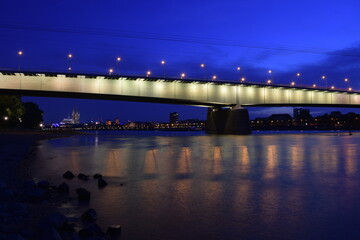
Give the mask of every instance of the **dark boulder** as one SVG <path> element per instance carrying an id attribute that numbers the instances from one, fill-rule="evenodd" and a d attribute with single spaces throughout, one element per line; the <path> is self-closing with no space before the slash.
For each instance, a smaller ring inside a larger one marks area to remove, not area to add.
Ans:
<path id="1" fill-rule="evenodd" d="M 88 180 L 89 176 L 82 173 L 79 173 L 78 175 L 78 179 L 84 180 L 84 181 Z"/>
<path id="2" fill-rule="evenodd" d="M 45 217 L 40 220 L 39 225 L 39 229 L 50 229 L 48 228 L 60 229 L 67 223 L 67 219 L 63 214 L 56 212 L 54 212 Z"/>
<path id="3" fill-rule="evenodd" d="M 94 223 L 87 226 L 79 231 L 79 236 L 84 237 L 90 237 L 103 236 L 104 234 L 101 229 L 97 224 Z"/>
<path id="4" fill-rule="evenodd" d="M 90 200 L 90 195 L 91 195 L 89 191 L 88 191 L 84 188 L 78 188 L 77 190 L 76 188 L 76 192 L 78 195 L 78 199 L 84 201 L 86 201 Z"/>
<path id="5" fill-rule="evenodd" d="M 98 187 L 101 188 L 105 187 L 107 184 L 107 183 L 104 179 L 100 178 L 99 180 L 98 178 Z"/>
<path id="6" fill-rule="evenodd" d="M 63 176 L 64 178 L 69 179 L 73 179 L 74 178 L 74 174 L 70 171 L 68 171 L 64 173 Z"/>
<path id="7" fill-rule="evenodd" d="M 81 219 L 84 221 L 90 221 L 88 222 L 95 221 L 97 219 L 97 215 L 96 211 L 92 208 L 91 208 L 87 210 L 81 215 Z"/>
<path id="8" fill-rule="evenodd" d="M 99 179 L 103 177 L 101 174 L 97 173 L 93 175 L 94 180 L 95 179 Z"/>
<path id="9" fill-rule="evenodd" d="M 50 183 L 47 181 L 41 181 L 37 183 L 37 187 L 39 188 L 48 190 L 50 186 Z"/>
<path id="10" fill-rule="evenodd" d="M 108 234 L 112 237 L 117 237 L 121 235 L 121 225 L 113 225 L 109 226 L 106 233 Z"/>
<path id="11" fill-rule="evenodd" d="M 69 193 L 69 185 L 65 183 L 60 184 L 57 188 L 58 192 L 61 193 Z"/>

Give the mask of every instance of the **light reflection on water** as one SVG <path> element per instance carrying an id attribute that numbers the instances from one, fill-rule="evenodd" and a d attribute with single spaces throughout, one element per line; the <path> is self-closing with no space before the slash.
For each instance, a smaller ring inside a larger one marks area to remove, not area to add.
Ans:
<path id="1" fill-rule="evenodd" d="M 73 189 L 82 186 L 92 191 L 90 206 L 98 211 L 100 225 L 104 227 L 111 224 L 123 224 L 123 239 L 358 239 L 360 235 L 360 182 L 358 164 L 360 154 L 357 150 L 360 137 L 356 134 L 351 136 L 323 133 L 318 134 L 255 135 L 249 136 L 143 136 L 90 135 L 45 141 L 38 150 L 38 158 L 32 167 L 34 176 L 40 179 L 46 179 L 57 185 L 65 180 L 60 177 L 67 170 L 89 174 L 102 173 L 109 184 L 106 188 L 99 190 L 95 181 L 84 182 L 77 179 L 67 181 Z M 79 206 L 80 210 L 88 206 Z"/>

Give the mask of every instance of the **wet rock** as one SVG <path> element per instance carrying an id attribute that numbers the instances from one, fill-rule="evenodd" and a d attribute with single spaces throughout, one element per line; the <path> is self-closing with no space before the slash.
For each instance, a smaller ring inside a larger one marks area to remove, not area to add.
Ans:
<path id="1" fill-rule="evenodd" d="M 100 178 L 99 180 L 98 178 L 98 187 L 101 188 L 105 187 L 107 184 L 107 183 L 104 179 Z"/>
<path id="2" fill-rule="evenodd" d="M 109 226 L 106 232 L 108 234 L 112 237 L 117 237 L 121 235 L 121 225 L 113 225 Z"/>
<path id="3" fill-rule="evenodd" d="M 56 212 L 47 216 L 40 220 L 39 224 L 39 228 L 42 229 L 54 228 L 55 229 L 60 229 L 67 223 L 67 219 L 63 214 Z"/>
<path id="4" fill-rule="evenodd" d="M 97 224 L 94 223 L 87 226 L 79 231 L 79 236 L 84 237 L 93 237 L 100 236 L 104 235 L 104 234 L 101 229 Z"/>
<path id="5" fill-rule="evenodd" d="M 78 195 L 78 199 L 81 200 L 86 201 L 90 200 L 90 192 L 88 191 L 84 188 L 79 188 L 77 189 L 76 190 L 76 191 Z"/>
<path id="6" fill-rule="evenodd" d="M 50 183 L 47 181 L 41 181 L 37 183 L 37 187 L 39 188 L 48 190 L 50 186 Z"/>
<path id="7" fill-rule="evenodd" d="M 40 234 L 39 238 L 36 239 L 43 240 L 62 240 L 62 239 L 59 233 L 53 228 L 49 228 L 47 229 L 43 229 L 41 233 Z"/>
<path id="8" fill-rule="evenodd" d="M 92 208 L 91 208 L 87 210 L 81 215 L 81 219 L 84 221 L 95 221 L 97 219 L 97 215 L 96 211 Z"/>
<path id="9" fill-rule="evenodd" d="M 28 210 L 28 205 L 24 203 L 15 202 L 11 202 L 13 203 L 10 203 L 8 207 L 9 211 L 16 215 L 27 215 L 29 213 Z"/>
<path id="10" fill-rule="evenodd" d="M 84 180 L 84 181 L 88 180 L 89 176 L 82 173 L 79 173 L 78 175 L 78 179 Z"/>
<path id="11" fill-rule="evenodd" d="M 24 240 L 24 239 L 20 234 L 14 233 L 15 234 L 3 235 L 5 236 L 0 235 L 0 239 L 9 240 Z"/>
<path id="12" fill-rule="evenodd" d="M 69 185 L 65 183 L 60 184 L 57 188 L 58 192 L 61 193 L 69 193 Z"/>
<path id="13" fill-rule="evenodd" d="M 64 173 L 63 176 L 64 178 L 69 179 L 73 179 L 74 178 L 74 174 L 70 171 L 68 171 Z"/>
<path id="14" fill-rule="evenodd" d="M 93 175 L 94 180 L 95 179 L 99 179 L 103 177 L 101 174 L 97 173 Z"/>
<path id="15" fill-rule="evenodd" d="M 43 200 L 47 198 L 48 196 L 47 192 L 46 190 L 35 187 L 30 187 L 32 188 L 28 188 L 24 189 L 23 193 L 24 193 L 26 200 L 30 201 L 31 202 L 35 202 Z"/>

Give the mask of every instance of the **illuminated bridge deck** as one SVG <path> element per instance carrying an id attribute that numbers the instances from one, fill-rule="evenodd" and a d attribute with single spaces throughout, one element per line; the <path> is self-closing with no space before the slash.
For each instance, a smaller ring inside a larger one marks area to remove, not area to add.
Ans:
<path id="1" fill-rule="evenodd" d="M 150 102 L 183 104 L 205 106 L 230 106 L 234 105 L 251 106 L 328 106 L 360 107 L 360 93 L 341 90 L 307 88 L 293 86 L 277 85 L 268 85 L 257 83 L 242 83 L 219 81 L 211 81 L 169 78 L 145 77 L 101 75 L 66 73 L 21 72 L 0 71 L 0 92 L 4 94 L 15 94 L 33 96 L 88 98 L 119 100 Z"/>

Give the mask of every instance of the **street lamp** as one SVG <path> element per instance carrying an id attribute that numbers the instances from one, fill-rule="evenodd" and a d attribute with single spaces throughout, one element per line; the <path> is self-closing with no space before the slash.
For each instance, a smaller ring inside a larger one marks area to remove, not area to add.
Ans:
<path id="1" fill-rule="evenodd" d="M 146 73 L 146 77 L 149 77 L 151 75 L 151 71 L 147 71 Z"/>
<path id="2" fill-rule="evenodd" d="M 163 70 L 163 77 L 165 78 L 166 73 L 165 72 L 165 64 L 166 64 L 165 60 L 162 60 L 161 63 Z"/>
<path id="3" fill-rule="evenodd" d="M 328 82 L 326 76 L 323 75 L 321 78 L 326 81 L 326 90 L 328 87 Z"/>
<path id="4" fill-rule="evenodd" d="M 21 67 L 21 56 L 23 55 L 23 51 L 19 50 L 21 51 L 18 51 L 17 55 L 18 53 L 18 71 L 20 71 Z"/>
<path id="5" fill-rule="evenodd" d="M 271 82 L 271 79 L 268 79 L 267 82 L 267 84 L 271 84 L 272 80 Z"/>
<path id="6" fill-rule="evenodd" d="M 217 77 L 215 74 L 212 78 L 213 82 L 214 81 L 218 78 Z"/>
<path id="7" fill-rule="evenodd" d="M 270 82 L 272 82 L 272 70 L 268 70 L 269 78 Z"/>
<path id="8" fill-rule="evenodd" d="M 113 69 L 111 67 L 109 70 L 109 75 L 111 75 L 113 73 Z"/>
<path id="9" fill-rule="evenodd" d="M 241 82 L 244 82 L 245 81 L 245 77 L 242 77 L 241 80 Z"/>
<path id="10" fill-rule="evenodd" d="M 182 80 L 185 76 L 185 73 L 181 73 L 181 78 Z"/>
<path id="11" fill-rule="evenodd" d="M 71 64 L 71 60 L 73 57 L 73 56 L 70 52 L 67 57 L 68 57 L 68 66 L 69 64 L 68 69 L 69 73 L 72 69 Z"/>
<path id="12" fill-rule="evenodd" d="M 298 84 L 301 85 L 301 74 L 299 73 L 296 74 L 298 80 Z"/>
<path id="13" fill-rule="evenodd" d="M 291 82 L 291 86 L 294 86 L 295 84 L 295 82 Z"/>
<path id="14" fill-rule="evenodd" d="M 331 86 L 331 89 L 334 90 L 336 88 L 333 86 Z"/>
<path id="15" fill-rule="evenodd" d="M 118 76 L 120 73 L 120 61 L 122 60 L 121 57 L 117 57 L 116 60 L 118 67 Z"/>
<path id="16" fill-rule="evenodd" d="M 204 73 L 204 80 L 206 80 L 206 71 L 205 64 L 202 63 L 201 65 L 200 63 L 200 67 L 203 69 Z"/>
<path id="17" fill-rule="evenodd" d="M 352 91 L 352 88 L 350 87 L 349 86 L 348 91 Z"/>
<path id="18" fill-rule="evenodd" d="M 316 84 L 313 84 L 313 88 L 317 87 L 316 86 Z"/>

